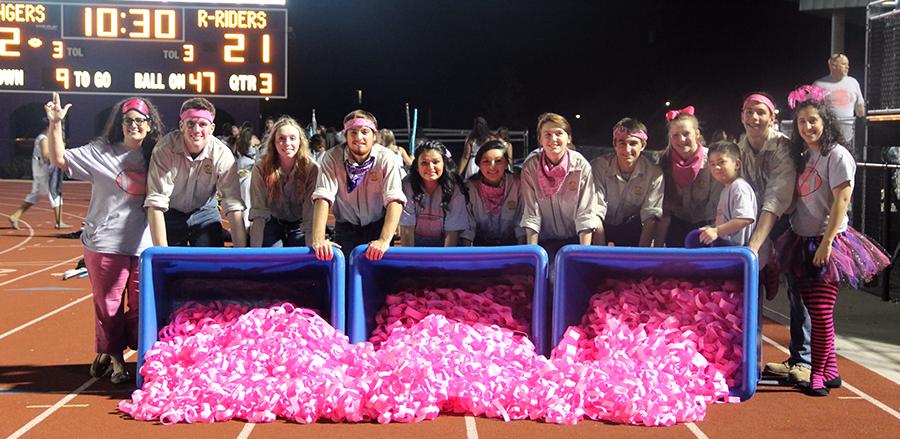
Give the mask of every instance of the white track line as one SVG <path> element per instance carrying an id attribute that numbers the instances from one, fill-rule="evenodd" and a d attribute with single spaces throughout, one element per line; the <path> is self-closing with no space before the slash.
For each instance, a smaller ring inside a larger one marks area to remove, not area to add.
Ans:
<path id="1" fill-rule="evenodd" d="M 65 396 L 52 406 L 24 425 L 15 432 L 6 438 L 9 439 L 17 439 L 21 437 L 61 408 L 65 406 L 82 392 L 98 381 L 98 378 L 94 378 L 92 377 L 72 392 Z M 137 352 L 135 351 L 129 351 L 123 358 L 127 360 Z"/>
<path id="2" fill-rule="evenodd" d="M 697 425 L 692 422 L 689 422 L 684 424 L 694 435 L 696 438 L 701 439 L 709 439 L 709 438 Z"/>
<path id="3" fill-rule="evenodd" d="M 72 258 L 56 264 L 51 266 L 46 267 L 43 269 L 31 272 L 9 280 L 2 282 L 0 282 L 0 286 L 4 286 L 19 280 L 42 272 L 51 270 L 63 265 L 72 263 L 76 261 L 83 256 L 77 256 Z"/>
<path id="4" fill-rule="evenodd" d="M 884 411 L 896 419 L 900 420 L 900 413 L 882 402 L 869 395 L 857 388 L 844 381 L 842 381 L 842 387 L 843 387 Z M 784 353 L 789 355 L 789 350 L 772 339 L 764 335 L 762 340 L 772 345 Z"/>
<path id="5" fill-rule="evenodd" d="M 26 424 L 10 435 L 7 439 L 17 439 L 21 437 L 37 425 L 44 420 L 78 396 L 78 394 L 92 385 L 99 379 L 97 378 L 91 378 L 83 384 L 72 393 L 69 394 L 34 418 Z"/>
<path id="6" fill-rule="evenodd" d="M 24 240 L 17 244 L 12 247 L 2 251 L 0 251 L 0 255 L 1 255 L 16 249 L 24 245 L 30 241 L 35 235 L 33 227 L 29 223 L 25 221 L 20 219 L 18 223 L 23 224 L 28 228 L 28 236 Z M 1 214 L 7 218 L 11 215 Z"/>
<path id="7" fill-rule="evenodd" d="M 255 427 L 256 423 L 246 423 L 240 432 L 237 437 L 237 439 L 246 439 L 250 437 L 250 435 Z"/>
<path id="8" fill-rule="evenodd" d="M 6 332 L 0 335 L 0 340 L 30 326 L 54 315 L 81 302 L 91 298 L 93 294 L 88 294 L 73 301 L 59 308 L 34 319 L 28 322 Z"/>
<path id="9" fill-rule="evenodd" d="M 84 408 L 89 407 L 89 404 L 68 404 L 61 407 L 62 408 Z M 48 408 L 53 407 L 50 405 L 28 405 L 25 407 L 31 409 L 40 408 Z"/>
<path id="10" fill-rule="evenodd" d="M 479 438 L 476 426 L 475 418 L 472 416 L 464 416 L 466 431 L 466 435 L 467 439 L 477 439 Z"/>

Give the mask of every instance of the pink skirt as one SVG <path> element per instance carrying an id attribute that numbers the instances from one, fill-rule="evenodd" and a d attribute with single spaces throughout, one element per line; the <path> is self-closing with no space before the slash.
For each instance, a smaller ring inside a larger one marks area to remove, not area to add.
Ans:
<path id="1" fill-rule="evenodd" d="M 776 258 L 780 271 L 792 274 L 797 277 L 816 278 L 835 283 L 847 283 L 856 288 L 859 284 L 871 281 L 877 273 L 890 264 L 890 260 L 880 245 L 849 226 L 846 231 L 837 234 L 834 240 L 832 254 L 825 266 L 817 267 L 811 263 L 823 236 L 809 237 L 799 236 L 789 229 L 776 241 Z"/>

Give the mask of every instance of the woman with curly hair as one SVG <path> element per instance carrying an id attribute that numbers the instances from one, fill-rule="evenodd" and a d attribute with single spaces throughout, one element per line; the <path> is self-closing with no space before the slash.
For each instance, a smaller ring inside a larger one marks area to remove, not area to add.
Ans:
<path id="1" fill-rule="evenodd" d="M 403 190 L 408 201 L 404 207 L 399 224 L 402 245 L 410 247 L 436 246 L 453 247 L 457 246 L 460 233 L 468 228 L 469 223 L 466 201 L 456 177 L 452 175 L 455 167 L 449 152 L 440 141 L 426 141 L 417 147 L 414 156 L 415 169 L 403 180 Z"/>

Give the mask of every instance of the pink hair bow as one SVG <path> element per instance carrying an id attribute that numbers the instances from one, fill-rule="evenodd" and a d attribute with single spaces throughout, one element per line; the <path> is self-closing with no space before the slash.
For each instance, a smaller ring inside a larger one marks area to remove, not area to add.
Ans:
<path id="1" fill-rule="evenodd" d="M 812 85 L 803 85 L 791 92 L 788 96 L 788 104 L 791 109 L 795 109 L 798 104 L 805 101 L 810 100 L 817 102 L 821 102 L 824 101 L 826 91 L 819 87 Z"/>
<path id="2" fill-rule="evenodd" d="M 695 113 L 695 107 L 690 105 L 678 110 L 672 110 L 668 111 L 665 115 L 667 123 L 673 120 L 679 115 L 683 113 L 689 115 L 693 116 Z"/>

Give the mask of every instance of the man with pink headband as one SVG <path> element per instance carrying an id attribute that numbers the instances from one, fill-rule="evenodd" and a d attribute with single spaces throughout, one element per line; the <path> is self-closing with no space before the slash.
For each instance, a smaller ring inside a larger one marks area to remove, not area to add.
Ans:
<path id="1" fill-rule="evenodd" d="M 771 244 L 770 235 L 778 222 L 778 229 L 783 230 L 787 225 L 787 217 L 779 220 L 792 203 L 796 184 L 796 168 L 791 153 L 791 143 L 787 136 L 775 129 L 777 123 L 774 100 L 767 93 L 755 92 L 748 95 L 743 101 L 741 119 L 745 129 L 745 134 L 738 143 L 741 156 L 741 177 L 748 182 L 757 195 L 759 218 L 747 247 L 762 257 L 767 256 Z M 811 362 L 810 333 L 811 321 L 799 295 L 789 282 L 788 294 L 790 299 L 791 329 L 790 358 L 782 363 L 766 363 L 766 373 L 795 382 L 809 381 Z M 767 293 L 769 297 L 776 290 L 778 274 L 763 270 Z"/>
<path id="2" fill-rule="evenodd" d="M 148 210 L 148 216 L 153 244 L 159 246 L 195 246 L 224 247 L 223 229 L 216 196 L 217 191 L 222 194 L 221 207 L 229 219 L 234 247 L 246 247 L 246 231 L 244 227 L 243 214 L 244 207 L 240 193 L 239 177 L 233 154 L 227 146 L 212 135 L 214 129 L 215 107 L 205 98 L 191 98 L 184 102 L 181 108 L 179 128 L 160 139 L 152 154 L 147 183 L 147 195 L 144 205 Z"/>
<path id="3" fill-rule="evenodd" d="M 599 209 L 602 226 L 596 229 L 593 238 L 593 244 L 606 246 L 611 240 L 617 246 L 636 246 L 647 247 L 651 245 L 654 235 L 656 223 L 662 215 L 663 195 L 664 191 L 663 174 L 659 166 L 641 154 L 647 144 L 648 137 L 645 125 L 636 119 L 624 118 L 613 127 L 614 152 L 597 158 L 590 163 L 596 188 L 598 193 Z"/>
<path id="4" fill-rule="evenodd" d="M 348 258 L 355 246 L 367 244 L 366 257 L 372 260 L 379 260 L 387 250 L 395 234 L 406 199 L 401 187 L 400 166 L 393 152 L 388 148 L 376 143 L 377 122 L 373 114 L 363 110 L 355 110 L 344 118 L 345 143 L 326 151 L 319 164 L 320 170 L 312 197 L 314 202 L 312 231 L 313 237 L 312 246 L 319 260 L 330 260 L 333 255 L 332 245 L 336 244 Z M 326 239 L 325 229 L 330 206 L 336 221 L 334 232 L 334 243 Z"/>

